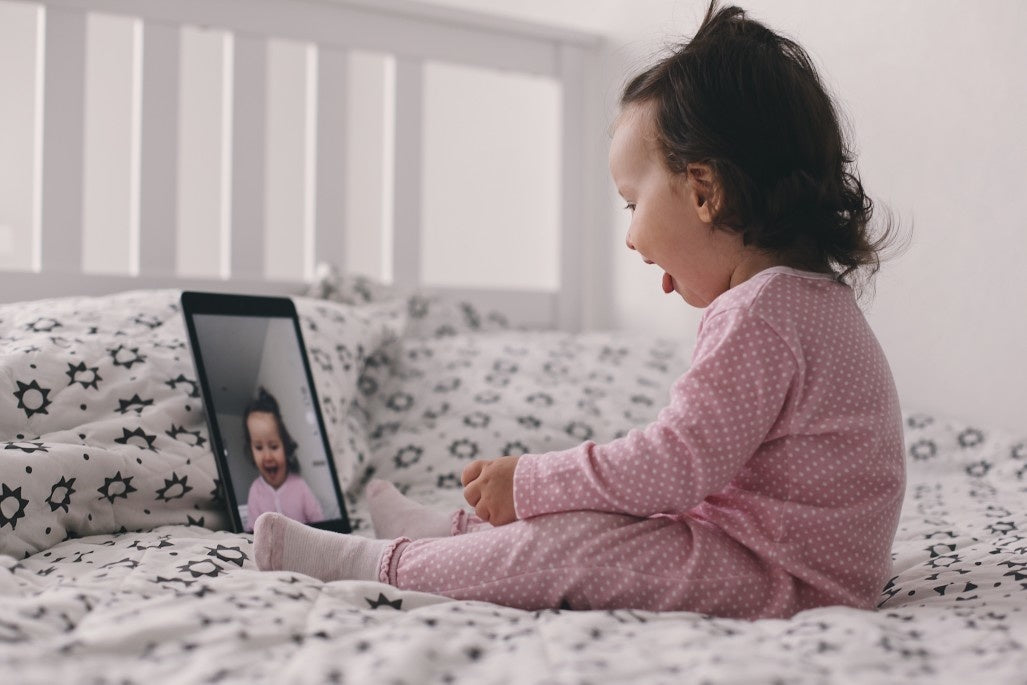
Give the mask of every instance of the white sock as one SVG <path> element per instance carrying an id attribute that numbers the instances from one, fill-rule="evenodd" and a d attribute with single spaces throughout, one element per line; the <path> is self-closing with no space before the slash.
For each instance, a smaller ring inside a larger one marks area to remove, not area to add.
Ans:
<path id="1" fill-rule="evenodd" d="M 372 479 L 366 487 L 368 506 L 376 535 L 380 538 L 391 539 L 402 537 L 417 539 L 450 536 L 452 531 L 452 514 L 443 513 L 432 509 L 407 498 L 390 483 L 379 479 Z"/>
<path id="2" fill-rule="evenodd" d="M 268 512 L 258 516 L 254 526 L 254 554 L 258 569 L 265 571 L 292 571 L 308 575 L 326 582 L 345 579 L 378 581 L 381 557 L 392 540 L 376 540 L 313 528 L 278 513 Z"/>

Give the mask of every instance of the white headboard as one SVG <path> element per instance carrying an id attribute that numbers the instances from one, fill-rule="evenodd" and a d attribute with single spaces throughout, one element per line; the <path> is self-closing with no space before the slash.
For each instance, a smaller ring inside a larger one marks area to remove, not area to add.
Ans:
<path id="1" fill-rule="evenodd" d="M 264 208 L 250 199 L 263 195 L 265 174 L 264 137 L 268 40 L 283 39 L 311 44 L 317 52 L 314 143 L 317 151 L 312 187 L 307 189 L 311 225 L 301 232 L 310 262 L 342 263 L 346 231 L 344 194 L 329 182 L 345 172 L 344 151 L 352 132 L 338 126 L 347 97 L 346 68 L 352 49 L 384 53 L 395 57 L 394 175 L 391 252 L 393 283 L 403 287 L 421 287 L 424 64 L 435 61 L 551 78 L 558 84 L 561 96 L 559 150 L 559 288 L 554 292 L 490 288 L 460 289 L 459 294 L 487 306 L 500 306 L 518 321 L 572 330 L 581 328 L 587 281 L 596 270 L 583 263 L 581 237 L 598 214 L 593 208 L 603 183 L 596 142 L 606 140 L 595 71 L 601 40 L 588 34 L 479 15 L 403 0 L 32 0 L 42 11 L 37 91 L 40 104 L 34 192 L 34 262 L 28 270 L 0 270 L 0 302 L 77 294 L 97 294 L 134 288 L 169 287 L 288 294 L 301 291 L 299 281 L 269 281 L 264 272 Z M 132 172 L 134 258 L 128 275 L 82 273 L 86 16 L 92 12 L 137 18 L 140 35 L 136 69 L 143 85 L 136 106 L 138 165 Z M 249 105 L 226 109 L 231 133 L 221 235 L 210 237 L 224 247 L 220 278 L 183 278 L 176 274 L 176 224 L 174 208 L 177 166 L 179 32 L 184 25 L 218 29 L 231 34 L 232 99 Z"/>

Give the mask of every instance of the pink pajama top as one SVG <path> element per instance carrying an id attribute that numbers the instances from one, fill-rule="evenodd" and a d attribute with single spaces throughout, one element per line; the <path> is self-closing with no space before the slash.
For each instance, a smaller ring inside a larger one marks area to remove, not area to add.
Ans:
<path id="1" fill-rule="evenodd" d="M 588 442 L 566 451 L 521 456 L 514 474 L 514 500 L 518 519 L 571 510 L 591 510 L 647 517 L 670 517 L 688 525 L 711 525 L 752 552 L 775 580 L 771 614 L 785 616 L 810 607 L 839 604 L 866 609 L 874 607 L 891 573 L 891 552 L 906 484 L 901 415 L 895 385 L 885 356 L 858 307 L 851 289 L 828 276 L 774 266 L 718 296 L 703 313 L 690 369 L 671 388 L 670 403 L 651 424 L 605 445 Z"/>
<path id="2" fill-rule="evenodd" d="M 303 523 L 319 522 L 324 520 L 322 509 L 318 501 L 303 478 L 294 473 L 289 473 L 286 479 L 278 489 L 273 488 L 262 476 L 258 476 L 251 485 L 248 496 L 246 530 L 252 532 L 254 522 L 259 515 L 266 512 L 279 512 L 290 518 Z"/>

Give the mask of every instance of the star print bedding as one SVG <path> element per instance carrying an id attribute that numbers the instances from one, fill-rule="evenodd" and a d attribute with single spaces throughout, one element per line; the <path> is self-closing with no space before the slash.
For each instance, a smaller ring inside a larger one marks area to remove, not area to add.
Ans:
<path id="1" fill-rule="evenodd" d="M 878 612 L 822 607 L 783 621 L 742 622 L 687 613 L 520 611 L 479 602 L 458 602 L 369 582 L 322 583 L 298 574 L 256 572 L 250 536 L 228 533 L 196 382 L 174 291 L 139 291 L 98 298 L 71 298 L 0 306 L 0 669 L 6 682 L 469 682 L 915 682 L 936 684 L 976 678 L 998 683 L 1022 682 L 1027 669 L 1027 513 L 1027 438 L 921 414 L 906 415 L 909 486 L 894 551 L 894 575 L 882 590 Z M 356 533 L 370 535 L 362 488 L 372 476 L 391 480 L 410 496 L 443 509 L 461 504 L 459 473 L 470 459 L 567 447 L 586 439 L 609 440 L 653 418 L 690 354 L 678 344 L 624 335 L 516 331 L 499 315 L 423 294 L 405 295 L 371 282 L 326 274 L 296 302 L 336 463 Z"/>

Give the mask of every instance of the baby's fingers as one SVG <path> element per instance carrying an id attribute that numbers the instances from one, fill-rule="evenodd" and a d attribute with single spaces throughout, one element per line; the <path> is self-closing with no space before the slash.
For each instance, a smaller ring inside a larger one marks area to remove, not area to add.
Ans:
<path id="1" fill-rule="evenodd" d="M 485 466 L 488 462 L 484 460 L 474 460 L 462 471 L 461 481 L 462 485 L 466 486 L 478 477 Z"/>
<path id="2" fill-rule="evenodd" d="M 464 495 L 465 499 L 470 506 L 476 507 L 481 499 L 481 495 L 480 486 L 476 483 L 472 483 L 464 488 Z"/>

